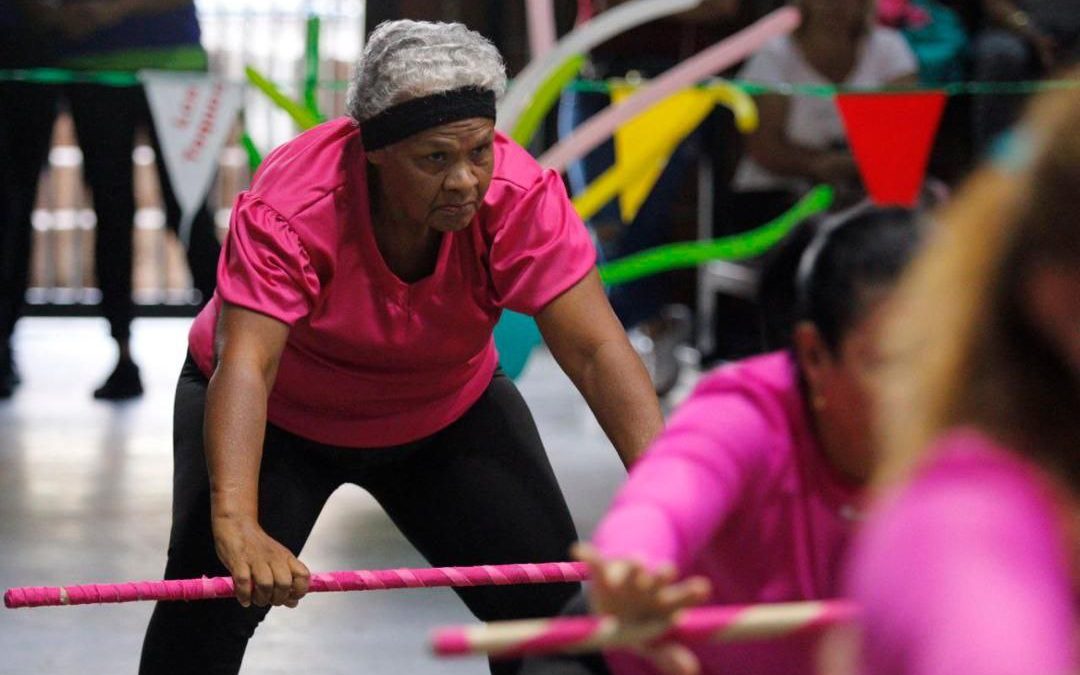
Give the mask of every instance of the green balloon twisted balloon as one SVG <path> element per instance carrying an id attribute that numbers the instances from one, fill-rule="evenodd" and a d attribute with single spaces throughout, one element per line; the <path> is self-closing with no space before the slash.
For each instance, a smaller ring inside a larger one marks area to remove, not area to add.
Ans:
<path id="1" fill-rule="evenodd" d="M 810 217 L 826 211 L 834 202 L 834 189 L 825 185 L 819 185 L 806 194 L 792 209 L 770 222 L 756 229 L 740 234 L 707 241 L 675 243 L 654 248 L 605 264 L 599 270 L 601 278 L 609 287 L 674 269 L 693 267 L 714 260 L 743 260 L 763 254 L 780 241 L 796 226 Z"/>

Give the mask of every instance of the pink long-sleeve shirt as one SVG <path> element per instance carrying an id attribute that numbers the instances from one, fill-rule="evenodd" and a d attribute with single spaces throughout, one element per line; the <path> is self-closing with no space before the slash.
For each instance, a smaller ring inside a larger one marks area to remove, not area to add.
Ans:
<path id="1" fill-rule="evenodd" d="M 434 273 L 411 284 L 396 277 L 382 257 L 373 234 L 366 162 L 358 126 L 346 117 L 318 126 L 275 150 L 265 160 L 248 191 L 238 196 L 219 266 L 217 294 L 192 324 L 188 345 L 196 363 L 208 377 L 213 371 L 214 339 L 218 317 L 225 302 L 267 315 L 291 327 L 266 412 L 270 423 L 317 442 L 349 447 L 393 446 L 428 436 L 452 423 L 477 401 L 490 382 L 499 358 L 491 334 L 503 308 L 533 315 L 580 280 L 595 266 L 595 249 L 557 174 L 541 168 L 526 151 L 500 132 L 495 135 L 493 177 L 482 204 L 468 229 L 443 235 Z"/>
<path id="2" fill-rule="evenodd" d="M 855 522 L 860 490 L 833 470 L 815 439 L 800 391 L 796 366 L 788 353 L 773 353 L 726 366 L 704 377 L 691 396 L 673 416 L 663 434 L 636 465 L 595 534 L 594 543 L 608 557 L 635 558 L 653 566 L 669 562 L 675 564 L 681 576 L 702 575 L 710 580 L 714 589 L 709 604 L 743 604 L 821 599 L 838 596 L 840 568 Z M 766 643 L 696 648 L 705 673 L 813 673 L 815 634 Z M 653 672 L 641 659 L 625 654 L 608 654 L 608 661 L 617 675 Z"/>
<path id="3" fill-rule="evenodd" d="M 1077 618 L 1076 592 L 1070 576 L 1068 530 L 1058 492 L 1046 475 L 975 429 L 958 429 L 943 436 L 930 451 L 933 458 L 902 490 L 877 508 L 855 545 L 849 583 L 851 595 L 863 608 L 862 672 L 868 675 L 1059 675 L 1080 672 L 1076 640 Z"/>

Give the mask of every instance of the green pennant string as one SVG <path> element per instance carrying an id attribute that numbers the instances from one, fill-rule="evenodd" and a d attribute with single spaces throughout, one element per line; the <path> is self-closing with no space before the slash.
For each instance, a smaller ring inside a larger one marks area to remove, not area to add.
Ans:
<path id="1" fill-rule="evenodd" d="M 755 257 L 766 252 L 780 241 L 796 226 L 811 217 L 827 210 L 834 202 L 834 189 L 825 185 L 819 185 L 812 189 L 791 209 L 777 218 L 762 226 L 744 233 L 708 241 L 675 243 L 654 248 L 605 264 L 599 268 L 601 279 L 608 286 L 621 284 L 670 270 L 693 267 L 714 260 L 740 261 Z"/>
<path id="2" fill-rule="evenodd" d="M 88 83 L 119 87 L 138 86 L 140 82 L 136 73 L 129 71 L 81 71 L 53 68 L 36 68 L 11 70 L 0 69 L 0 82 L 21 82 L 56 85 L 78 83 Z"/>
<path id="3" fill-rule="evenodd" d="M 767 85 L 754 82 L 735 80 L 730 82 L 752 95 L 831 97 L 839 93 L 907 93 L 923 91 L 943 91 L 949 95 L 1024 95 L 1063 89 L 1080 89 L 1080 79 L 1009 82 L 956 82 L 933 87 L 907 86 L 865 88 L 845 86 L 805 84 L 787 84 Z M 79 71 L 53 68 L 15 69 L 0 69 L 0 82 L 11 81 L 47 84 L 92 83 L 114 86 L 138 86 L 137 74 L 127 71 Z M 312 74 L 305 60 L 305 103 L 309 108 L 316 101 L 307 94 L 318 89 L 343 90 L 351 86 L 348 80 L 317 80 L 317 71 Z M 576 80 L 567 85 L 570 89 L 580 92 L 609 93 L 611 87 L 607 81 L 587 80 Z M 308 48 L 318 50 L 318 38 L 309 39 L 313 28 L 310 23 Z M 707 82 L 700 86 L 710 87 Z"/>
<path id="4" fill-rule="evenodd" d="M 805 96 L 810 97 L 831 97 L 844 93 L 910 93 L 926 91 L 943 91 L 948 95 L 1023 95 L 1063 89 L 1080 89 L 1080 79 L 1010 82 L 956 82 L 933 87 L 914 85 L 879 87 L 866 87 L 808 84 L 765 84 L 741 80 L 728 81 L 751 95 Z M 596 80 L 577 80 L 568 85 L 571 90 L 590 93 L 610 93 L 612 87 L 608 81 Z M 700 87 L 707 88 L 713 85 L 707 82 Z"/>

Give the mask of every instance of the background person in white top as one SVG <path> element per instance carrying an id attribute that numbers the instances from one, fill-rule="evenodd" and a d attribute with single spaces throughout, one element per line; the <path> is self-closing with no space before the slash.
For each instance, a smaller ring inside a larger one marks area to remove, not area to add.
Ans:
<path id="1" fill-rule="evenodd" d="M 772 41 L 752 57 L 739 74 L 740 79 L 766 84 L 830 84 L 869 87 L 917 83 L 917 59 L 899 32 L 874 25 L 874 0 L 795 0 L 805 19 L 796 33 Z M 740 161 L 733 184 L 736 191 L 785 191 L 800 193 L 817 183 L 829 183 L 840 191 L 841 203 L 857 198 L 861 192 L 861 183 L 847 144 L 843 125 L 832 97 L 766 95 L 758 97 L 760 129 L 748 139 L 746 156 Z"/>

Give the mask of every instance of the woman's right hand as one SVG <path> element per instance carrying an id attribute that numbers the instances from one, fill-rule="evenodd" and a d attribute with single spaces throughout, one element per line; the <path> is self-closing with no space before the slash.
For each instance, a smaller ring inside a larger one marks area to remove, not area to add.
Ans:
<path id="1" fill-rule="evenodd" d="M 708 598 L 711 590 L 708 580 L 703 577 L 693 577 L 676 582 L 676 570 L 669 564 L 652 571 L 636 561 L 606 559 L 594 548 L 587 544 L 577 544 L 573 550 L 573 557 L 587 564 L 590 574 L 590 606 L 598 613 L 612 615 L 624 622 L 644 622 L 672 619 L 675 613 L 684 608 L 702 603 Z"/>
<path id="2" fill-rule="evenodd" d="M 247 518 L 214 517 L 212 525 L 216 551 L 218 556 L 232 576 L 237 600 L 245 607 L 254 604 L 258 606 L 281 605 L 296 607 L 299 600 L 309 591 L 310 571 L 288 549 L 272 538 L 261 528 L 255 519 Z"/>
<path id="3" fill-rule="evenodd" d="M 674 566 L 667 565 L 653 571 L 634 561 L 605 559 L 597 550 L 586 544 L 578 544 L 573 551 L 574 557 L 588 565 L 590 576 L 589 598 L 592 610 L 597 613 L 613 615 L 622 623 L 673 622 L 678 611 L 705 602 L 711 594 L 711 585 L 705 577 L 692 577 L 677 582 Z M 697 657 L 685 646 L 674 641 L 638 647 L 635 651 L 649 660 L 663 675 L 698 675 L 701 671 Z"/>

